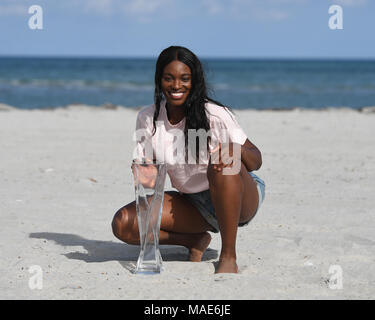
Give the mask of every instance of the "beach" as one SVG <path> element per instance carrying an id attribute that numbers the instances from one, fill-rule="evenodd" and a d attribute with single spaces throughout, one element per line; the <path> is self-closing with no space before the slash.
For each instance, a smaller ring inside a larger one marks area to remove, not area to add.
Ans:
<path id="1" fill-rule="evenodd" d="M 212 234 L 213 240 L 200 263 L 189 262 L 187 249 L 176 246 L 161 246 L 164 269 L 160 275 L 147 276 L 133 274 L 130 270 L 139 253 L 139 247 L 125 244 L 113 237 L 111 226 L 112 217 L 118 209 L 134 199 L 134 188 L 130 166 L 137 109 L 118 107 L 102 108 L 76 105 L 48 110 L 22 110 L 0 105 L 0 177 L 1 260 L 0 299 L 297 299 L 375 299 L 375 114 L 373 107 L 361 111 L 344 108 L 317 110 L 298 109 L 282 111 L 262 110 L 235 110 L 235 116 L 249 138 L 262 152 L 263 165 L 256 173 L 266 182 L 266 197 L 260 210 L 249 225 L 238 230 L 237 245 L 238 274 L 214 274 L 215 264 L 220 253 L 220 234 Z M 42 273 L 42 281 L 37 289 L 30 279 L 35 275 L 33 266 L 39 266 Z M 166 190 L 172 189 L 168 179 Z"/>

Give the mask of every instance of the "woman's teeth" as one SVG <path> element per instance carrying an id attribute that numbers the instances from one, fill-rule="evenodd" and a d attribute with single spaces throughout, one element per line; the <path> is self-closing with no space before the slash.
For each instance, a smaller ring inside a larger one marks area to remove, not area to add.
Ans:
<path id="1" fill-rule="evenodd" d="M 183 95 L 183 93 L 171 93 L 172 97 L 175 98 L 181 98 Z"/>

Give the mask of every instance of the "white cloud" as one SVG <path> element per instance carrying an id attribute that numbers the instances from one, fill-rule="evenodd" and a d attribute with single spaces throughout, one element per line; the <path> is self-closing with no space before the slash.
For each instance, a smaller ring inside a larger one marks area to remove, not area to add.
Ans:
<path id="1" fill-rule="evenodd" d="M 88 0 L 90 1 L 86 1 L 85 7 L 85 11 L 89 13 L 95 13 L 101 15 L 111 15 L 113 12 L 113 1 L 111 0 Z"/>
<path id="2" fill-rule="evenodd" d="M 142 23 L 148 23 L 153 21 L 156 16 L 164 15 L 171 11 L 171 8 L 174 7 L 175 1 L 171 0 L 130 0 L 122 4 L 120 11 L 128 17 Z"/>
<path id="3" fill-rule="evenodd" d="M 19 4 L 15 4 L 11 3 L 10 5 L 9 3 L 7 4 L 0 5 L 0 16 L 24 16 L 28 15 L 28 10 L 29 6 Z"/>
<path id="4" fill-rule="evenodd" d="M 282 10 L 268 10 L 268 11 L 261 13 L 262 12 L 258 12 L 260 18 L 264 20 L 272 20 L 277 21 L 286 20 L 291 15 L 287 12 Z"/>
<path id="5" fill-rule="evenodd" d="M 332 4 L 334 4 L 346 6 L 350 6 L 352 7 L 357 6 L 361 6 L 366 5 L 368 1 L 366 0 L 331 0 L 332 2 Z"/>
<path id="6" fill-rule="evenodd" d="M 224 11 L 231 16 L 237 19 L 250 19 L 260 21 L 278 21 L 285 20 L 291 16 L 290 12 L 289 7 L 285 5 L 286 3 L 293 4 L 302 4 L 310 0 L 231 0 L 227 7 Z"/>
<path id="7" fill-rule="evenodd" d="M 154 15 L 163 9 L 168 9 L 172 4 L 172 0 L 74 0 L 77 5 L 77 1 L 81 1 L 81 5 L 83 5 L 84 12 L 92 14 L 106 16 L 110 16 L 114 14 L 121 14 L 127 16 L 128 18 L 143 22 L 147 22 L 152 21 Z M 71 0 L 64 0 L 67 1 L 73 1 Z"/>
<path id="8" fill-rule="evenodd" d="M 267 0 L 265 1 L 271 3 L 276 4 L 305 4 L 309 2 L 311 0 Z"/>
<path id="9" fill-rule="evenodd" d="M 216 0 L 203 0 L 202 4 L 203 4 L 204 7 L 210 15 L 216 15 L 223 12 L 223 4 Z"/>
<path id="10" fill-rule="evenodd" d="M 153 1 L 147 0 L 132 0 L 127 2 L 124 6 L 126 13 L 132 14 L 147 15 L 152 14 L 156 11 L 164 6 L 168 5 L 172 2 L 169 0 L 151 0 Z"/>
<path id="11" fill-rule="evenodd" d="M 252 19 L 259 21 L 278 21 L 285 20 L 292 16 L 295 8 L 309 3 L 313 0 L 203 0 L 202 3 L 208 14 L 233 18 L 237 20 Z"/>

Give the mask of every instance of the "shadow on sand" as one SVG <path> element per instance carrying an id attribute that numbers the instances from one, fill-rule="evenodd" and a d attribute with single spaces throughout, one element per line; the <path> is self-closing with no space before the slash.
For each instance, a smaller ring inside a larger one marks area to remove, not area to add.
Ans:
<path id="1" fill-rule="evenodd" d="M 28 237 L 36 239 L 44 239 L 55 242 L 57 244 L 65 247 L 76 246 L 81 246 L 88 252 L 86 253 L 75 251 L 64 254 L 63 255 L 69 259 L 86 261 L 88 263 L 96 262 L 118 261 L 122 266 L 130 271 L 132 271 L 139 254 L 139 246 L 133 245 L 128 245 L 124 243 L 110 241 L 90 240 L 74 234 L 55 233 L 47 232 L 40 232 L 38 233 L 30 233 Z M 186 248 L 179 246 L 167 246 L 161 245 L 160 250 L 163 260 L 164 261 L 188 261 L 188 251 Z M 208 248 L 203 256 L 202 261 L 206 261 L 218 258 L 217 250 L 215 250 Z"/>

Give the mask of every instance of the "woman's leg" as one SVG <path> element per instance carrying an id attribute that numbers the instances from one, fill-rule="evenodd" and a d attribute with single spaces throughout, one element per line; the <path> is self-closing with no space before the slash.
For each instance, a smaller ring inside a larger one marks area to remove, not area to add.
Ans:
<path id="1" fill-rule="evenodd" d="M 241 169 L 239 174 L 229 175 L 223 175 L 221 171 L 214 170 L 213 165 L 209 165 L 207 173 L 209 184 L 211 197 L 215 210 L 218 221 L 222 242 L 222 248 L 216 273 L 226 272 L 233 273 L 238 273 L 238 268 L 236 262 L 236 240 L 238 223 L 249 221 L 255 214 L 258 204 L 258 193 L 256 184 L 252 178 L 248 173 L 243 163 L 241 163 Z"/>
<path id="2" fill-rule="evenodd" d="M 179 245 L 184 246 L 189 249 L 191 261 L 201 261 L 201 257 L 211 241 L 211 235 L 207 232 L 213 229 L 204 219 L 199 212 L 189 201 L 184 198 L 177 192 L 173 191 L 169 191 L 164 193 L 164 198 L 159 239 L 159 244 Z M 129 244 L 134 244 L 138 245 L 140 243 L 135 200 L 127 205 L 118 210 L 113 219 L 112 224 L 113 233 L 119 239 Z"/>

